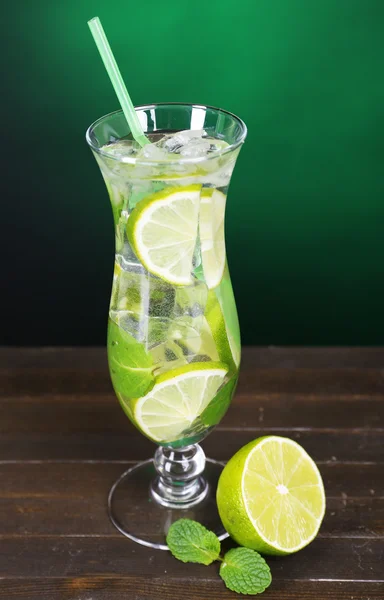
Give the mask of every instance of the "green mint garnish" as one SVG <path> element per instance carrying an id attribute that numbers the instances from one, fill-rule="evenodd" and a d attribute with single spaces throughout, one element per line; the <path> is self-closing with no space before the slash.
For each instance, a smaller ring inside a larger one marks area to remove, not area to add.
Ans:
<path id="1" fill-rule="evenodd" d="M 223 560 L 220 556 L 220 542 L 216 535 L 197 522 L 189 519 L 181 519 L 171 524 L 166 540 L 169 548 L 174 557 L 184 562 L 192 562 L 208 565 L 217 560 L 223 561 L 220 568 L 220 575 L 227 587 L 231 590 L 240 594 L 253 595 L 262 593 L 272 583 L 271 573 L 268 565 L 258 552 L 247 548 L 240 547 L 231 549 L 225 555 Z"/>
<path id="2" fill-rule="evenodd" d="M 154 383 L 153 368 L 153 362 L 151 356 L 145 349 L 143 345 L 138 342 L 129 334 L 112 321 L 110 321 L 108 331 L 108 353 L 112 382 L 116 391 L 126 397 L 131 398 L 135 398 L 143 396 L 152 388 Z"/>
<path id="3" fill-rule="evenodd" d="M 180 519 L 171 525 L 167 537 L 167 544 L 170 550 L 175 557 L 183 562 L 192 562 L 207 565 L 218 559 L 220 552 L 220 543 L 216 535 L 197 522 L 187 519 Z"/>
<path id="4" fill-rule="evenodd" d="M 225 555 L 220 568 L 220 575 L 229 589 L 238 593 L 251 595 L 261 593 L 271 584 L 271 575 L 269 567 L 259 553 L 248 548 L 240 547 L 229 550 Z"/>

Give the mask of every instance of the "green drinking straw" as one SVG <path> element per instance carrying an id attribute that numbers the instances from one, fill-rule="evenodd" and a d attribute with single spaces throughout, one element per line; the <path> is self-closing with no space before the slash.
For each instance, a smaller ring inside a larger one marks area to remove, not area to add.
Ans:
<path id="1" fill-rule="evenodd" d="M 88 23 L 90 29 L 102 59 L 127 121 L 134 139 L 142 146 L 150 143 L 145 135 L 140 123 L 132 102 L 121 75 L 101 23 L 98 17 L 93 17 Z"/>

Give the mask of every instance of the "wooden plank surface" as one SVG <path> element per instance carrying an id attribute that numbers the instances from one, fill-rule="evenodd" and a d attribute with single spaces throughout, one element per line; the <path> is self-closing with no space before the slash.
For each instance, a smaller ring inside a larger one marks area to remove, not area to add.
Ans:
<path id="1" fill-rule="evenodd" d="M 266 397 L 271 394 L 282 394 L 286 393 L 312 396 L 329 394 L 339 397 L 350 396 L 354 398 L 358 396 L 381 397 L 384 392 L 384 377 L 381 369 L 334 368 L 259 368 L 242 366 L 239 388 L 239 394 L 249 394 Z M 92 396 L 96 402 L 99 397 L 111 393 L 111 385 L 106 365 L 99 369 L 93 365 L 89 368 L 69 368 L 59 365 L 55 367 L 1 368 L 2 394 L 6 398 L 25 396 L 49 396 L 53 394 L 87 394 Z"/>
<path id="2" fill-rule="evenodd" d="M 48 535 L 69 535 L 116 536 L 120 535 L 105 516 L 106 508 L 106 492 L 128 464 L 107 462 L 83 463 L 51 463 L 37 462 L 0 464 L 0 536 Z M 381 466 L 373 465 L 344 465 L 320 465 L 327 492 L 327 513 L 319 535 L 323 537 L 350 537 L 359 538 L 384 537 L 384 483 L 381 479 Z"/>
<path id="3" fill-rule="evenodd" d="M 0 577 L 90 576 L 103 574 L 160 578 L 166 570 L 174 579 L 192 578 L 215 581 L 217 576 L 217 565 L 175 565 L 175 560 L 169 552 L 152 550 L 138 544 L 134 546 L 122 536 L 105 538 L 57 536 L 3 538 L 0 548 Z M 300 561 L 296 556 L 268 558 L 275 583 L 292 578 L 305 580 L 322 579 L 329 579 L 332 572 L 332 579 L 358 579 L 375 582 L 382 579 L 383 573 L 382 569 L 384 557 L 382 540 L 377 538 L 364 539 L 330 539 L 318 538 L 300 554 Z M 223 543 L 224 550 L 232 545 Z"/>
<path id="4" fill-rule="evenodd" d="M 28 578 L 17 579 L 13 578 L 2 578 L 0 595 L 10 600 L 99 600 L 206 600 L 217 598 L 221 600 L 233 600 L 244 597 L 236 595 L 225 588 L 218 576 L 213 580 L 198 579 L 192 575 L 184 580 L 174 579 L 167 575 L 166 579 L 164 576 L 157 578 L 117 576 L 64 577 Z M 296 580 L 290 578 L 273 585 L 261 598 L 268 600 L 383 600 L 383 586 L 382 582 L 348 581 L 306 581 L 302 579 Z"/>
<path id="5" fill-rule="evenodd" d="M 59 433 L 20 433 L 0 435 L 0 456 L 5 460 L 44 460 L 48 455 L 51 460 L 106 460 L 137 461 L 154 455 L 155 446 L 132 428 L 127 428 L 126 433 L 107 431 L 108 421 L 106 419 L 106 433 L 83 433 L 79 431 L 70 434 L 70 428 L 65 436 Z M 206 454 L 219 461 L 225 461 L 245 444 L 259 436 L 269 434 L 288 436 L 299 442 L 317 462 L 377 462 L 379 456 L 383 461 L 383 433 L 363 431 L 295 431 L 277 427 L 273 428 L 229 429 L 216 428 L 202 443 Z M 224 434 L 232 431 L 237 434 L 227 436 L 225 447 L 222 443 Z M 126 418 L 122 413 L 120 418 Z"/>
<path id="6" fill-rule="evenodd" d="M 317 347 L 277 347 L 273 346 L 265 347 L 247 346 L 242 353 L 242 367 L 270 368 L 274 369 L 279 368 L 356 368 L 360 369 L 369 368 L 383 369 L 383 347 Z M 106 348 L 84 347 L 54 347 L 34 348 L 0 347 L 0 365 L 11 370 L 19 368 L 39 367 L 48 368 L 73 368 L 77 371 L 83 369 L 101 369 L 106 370 Z"/>
<path id="7" fill-rule="evenodd" d="M 112 391 L 107 368 L 105 349 L 81 348 L 16 349 L 0 348 L 0 571 L 0 598 L 10 600 L 137 600 L 222 599 L 239 597 L 225 589 L 218 576 L 216 566 L 182 565 L 167 553 L 148 550 L 122 538 L 109 522 L 106 511 L 106 496 L 113 481 L 130 465 L 153 454 L 155 446 L 136 431 L 124 416 Z M 273 585 L 262 597 L 283 600 L 351 600 L 384 599 L 384 352 L 381 348 L 317 349 L 294 348 L 247 348 L 244 352 L 240 382 L 236 398 L 223 422 L 203 443 L 206 454 L 224 462 L 242 445 L 260 435 L 275 433 L 291 437 L 303 445 L 317 462 L 323 476 L 327 495 L 327 513 L 318 538 L 307 549 L 290 557 L 269 559 L 273 575 Z"/>

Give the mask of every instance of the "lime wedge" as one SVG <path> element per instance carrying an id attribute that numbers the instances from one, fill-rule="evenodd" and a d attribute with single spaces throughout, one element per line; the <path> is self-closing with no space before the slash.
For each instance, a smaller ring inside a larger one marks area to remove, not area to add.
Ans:
<path id="1" fill-rule="evenodd" d="M 127 235 L 134 251 L 148 271 L 168 282 L 175 285 L 188 285 L 192 283 L 192 265 L 198 230 L 198 219 L 201 185 L 194 184 L 189 186 L 168 188 L 154 194 L 140 201 L 133 210 L 127 222 Z"/>
<path id="2" fill-rule="evenodd" d="M 240 544 L 266 554 L 286 555 L 295 552 L 305 547 L 316 537 L 325 512 L 325 494 L 321 476 L 314 462 L 300 445 L 290 439 L 276 436 L 266 436 L 251 442 L 238 451 L 226 465 L 220 478 L 217 491 L 217 503 L 221 519 L 229 534 Z"/>
<path id="3" fill-rule="evenodd" d="M 234 365 L 235 369 L 238 369 L 240 362 L 240 346 L 235 340 L 226 324 L 221 306 L 214 290 L 209 291 L 205 314 L 207 323 L 208 323 L 220 360 L 221 361 L 229 365 Z M 235 315 L 236 317 L 236 307 L 234 307 Z"/>
<path id="4" fill-rule="evenodd" d="M 219 390 L 214 399 L 207 407 L 201 415 L 201 421 L 208 426 L 215 426 L 221 421 L 228 409 L 236 388 L 238 377 L 235 375 Z"/>
<path id="5" fill-rule="evenodd" d="M 227 266 L 220 286 L 215 291 L 221 308 L 227 334 L 228 341 L 234 362 L 237 368 L 239 367 L 241 358 L 241 347 L 240 330 L 236 305 L 229 273 Z"/>
<path id="6" fill-rule="evenodd" d="M 226 366 L 221 363 L 209 362 L 193 363 L 167 372 L 159 376 L 151 392 L 138 400 L 134 408 L 134 418 L 138 426 L 148 437 L 157 442 L 172 442 L 178 439 L 184 431 L 189 429 L 194 421 L 207 407 L 223 383 L 227 372 Z"/>
<path id="7" fill-rule="evenodd" d="M 224 231 L 224 227 L 226 196 L 221 192 L 213 188 L 204 188 L 201 193 L 199 225 L 202 260 L 205 280 L 209 289 L 215 288 L 220 283 L 224 273 L 226 257 Z"/>

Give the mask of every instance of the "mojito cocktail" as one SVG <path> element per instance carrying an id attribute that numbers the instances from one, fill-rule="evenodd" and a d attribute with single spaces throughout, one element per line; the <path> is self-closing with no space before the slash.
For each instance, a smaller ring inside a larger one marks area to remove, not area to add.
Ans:
<path id="1" fill-rule="evenodd" d="M 108 329 L 108 360 L 114 390 L 125 413 L 140 431 L 159 446 L 154 462 L 154 470 L 158 475 L 151 485 L 151 495 L 156 502 L 169 508 L 192 507 L 205 498 L 210 488 L 202 475 L 205 460 L 201 448 L 197 445 L 223 417 L 229 405 L 237 383 L 240 360 L 240 336 L 236 308 L 226 259 L 224 221 L 228 187 L 238 153 L 246 134 L 245 126 L 237 117 L 219 109 L 185 104 L 159 104 L 136 109 L 142 126 L 150 143 L 142 147 L 131 136 L 127 122 L 120 111 L 102 118 L 89 129 L 87 137 L 101 170 L 110 196 L 115 228 L 116 250 Z"/>

